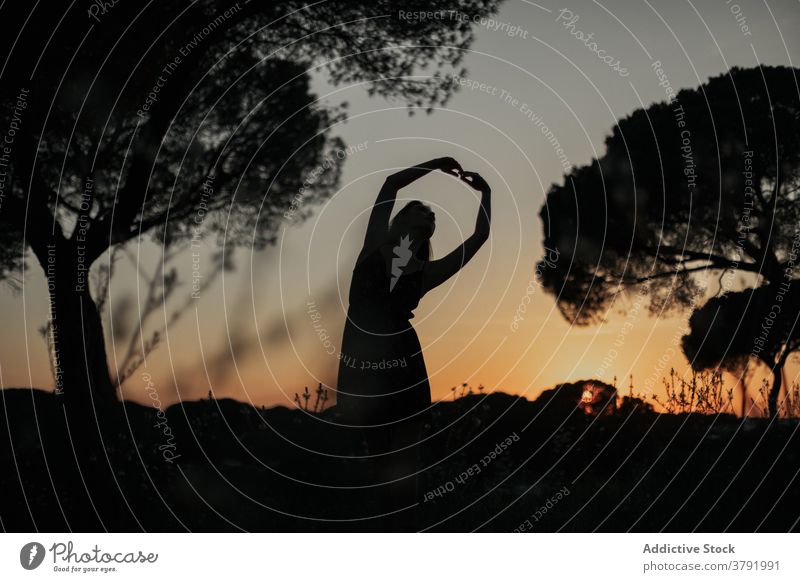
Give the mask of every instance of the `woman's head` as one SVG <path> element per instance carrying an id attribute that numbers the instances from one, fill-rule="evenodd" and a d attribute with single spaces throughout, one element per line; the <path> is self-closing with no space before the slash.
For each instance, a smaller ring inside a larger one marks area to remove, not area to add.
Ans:
<path id="1" fill-rule="evenodd" d="M 399 236 L 410 235 L 412 239 L 430 239 L 435 231 L 435 214 L 429 206 L 420 201 L 414 200 L 405 205 L 397 214 L 391 222 L 390 233 L 393 237 Z"/>

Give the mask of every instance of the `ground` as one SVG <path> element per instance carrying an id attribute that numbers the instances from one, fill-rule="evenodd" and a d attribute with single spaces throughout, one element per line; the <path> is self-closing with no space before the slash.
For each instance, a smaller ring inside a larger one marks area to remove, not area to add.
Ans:
<path id="1" fill-rule="evenodd" d="M 633 400 L 610 414 L 588 414 L 571 400 L 534 400 L 498 393 L 470 395 L 435 405 L 425 431 L 418 492 L 417 528 L 432 531 L 797 531 L 800 514 L 800 439 L 797 420 L 740 419 L 731 415 L 659 414 Z M 102 447 L 93 438 L 97 428 L 66 409 L 54 394 L 29 389 L 3 390 L 0 437 L 0 519 L 5 531 L 355 531 L 382 531 L 394 526 L 385 518 L 373 518 L 375 489 L 372 464 L 356 458 L 364 451 L 359 434 L 336 427 L 335 406 L 319 414 L 281 407 L 261 409 L 231 400 L 208 399 L 171 406 L 160 419 L 154 408 L 128 403 L 101 413 Z"/>

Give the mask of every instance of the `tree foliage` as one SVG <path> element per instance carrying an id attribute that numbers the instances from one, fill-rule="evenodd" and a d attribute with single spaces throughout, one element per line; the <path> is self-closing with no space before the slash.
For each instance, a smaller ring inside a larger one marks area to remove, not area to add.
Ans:
<path id="1" fill-rule="evenodd" d="M 559 260 L 555 267 L 540 269 L 544 286 L 553 293 L 564 316 L 579 325 L 599 321 L 621 292 L 646 282 L 650 285 L 651 309 L 692 306 L 701 295 L 707 278 L 713 275 L 721 279 L 733 272 L 749 274 L 758 283 L 783 281 L 789 268 L 788 258 L 800 224 L 800 99 L 795 68 L 765 66 L 748 69 L 736 68 L 693 89 L 681 90 L 674 99 L 637 110 L 619 122 L 607 139 L 605 155 L 569 173 L 562 184 L 552 186 L 540 214 L 544 227 L 544 247 L 558 250 Z"/>
<path id="2" fill-rule="evenodd" d="M 35 243 L 60 235 L 70 240 L 81 222 L 90 262 L 109 247 L 149 231 L 166 243 L 192 234 L 193 221 L 201 211 L 204 231 L 226 231 L 226 241 L 260 245 L 273 241 L 277 222 L 308 174 L 342 144 L 331 136 L 331 126 L 344 117 L 344 109 L 323 106 L 311 89 L 312 75 L 318 72 L 338 84 L 364 83 L 371 94 L 400 98 L 415 106 L 441 105 L 451 93 L 447 83 L 413 78 L 424 67 L 432 74 L 458 65 L 472 36 L 468 22 L 431 20 L 408 22 L 399 18 L 392 2 L 237 2 L 214 0 L 191 2 L 118 3 L 98 11 L 97 3 L 84 0 L 73 4 L 4 7 L 4 43 L 9 59 L 2 71 L 0 127 L 9 128 L 20 89 L 29 91 L 13 148 L 0 221 L 7 239 Z M 339 180 L 336 167 L 304 189 L 304 205 L 327 196 Z M 473 1 L 438 3 L 470 15 L 491 13 L 497 2 Z M 6 276 L 18 266 L 19 252 L 2 257 Z M 430 3 L 412 2 L 406 8 L 432 8 Z"/>
<path id="3" fill-rule="evenodd" d="M 684 352 L 696 368 L 703 369 L 719 366 L 728 371 L 740 373 L 750 357 L 757 358 L 771 368 L 780 358 L 800 349 L 800 326 L 797 321 L 800 314 L 800 293 L 795 286 L 782 289 L 776 285 L 766 285 L 753 290 L 730 292 L 711 299 L 704 305 L 694 311 L 689 320 L 690 330 L 681 340 Z"/>

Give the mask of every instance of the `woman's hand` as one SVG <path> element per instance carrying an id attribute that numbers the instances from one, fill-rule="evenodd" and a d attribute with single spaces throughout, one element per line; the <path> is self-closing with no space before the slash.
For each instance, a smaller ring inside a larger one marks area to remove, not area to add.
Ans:
<path id="1" fill-rule="evenodd" d="M 452 157 L 442 157 L 433 161 L 436 168 L 444 172 L 459 178 L 463 175 L 463 169 L 459 163 Z"/>
<path id="2" fill-rule="evenodd" d="M 473 172 L 461 171 L 460 179 L 474 189 L 483 193 L 490 192 L 490 188 L 488 184 L 480 174 Z"/>

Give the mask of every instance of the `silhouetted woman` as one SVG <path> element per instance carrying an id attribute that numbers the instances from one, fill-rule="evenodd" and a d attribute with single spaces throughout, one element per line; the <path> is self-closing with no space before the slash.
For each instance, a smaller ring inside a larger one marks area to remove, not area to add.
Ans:
<path id="1" fill-rule="evenodd" d="M 420 343 L 411 322 L 413 311 L 427 292 L 449 279 L 471 259 L 488 238 L 490 221 L 490 188 L 483 178 L 474 172 L 465 172 L 454 159 L 445 156 L 389 175 L 381 189 L 371 213 L 363 246 L 354 268 L 349 298 L 348 316 L 343 335 L 337 390 L 337 407 L 346 423 L 363 427 L 370 455 L 385 456 L 380 478 L 392 484 L 391 502 L 396 510 L 405 502 L 410 505 L 416 501 L 416 445 L 424 418 L 431 403 L 430 385 Z M 441 259 L 430 260 L 430 239 L 435 229 L 435 214 L 428 206 L 418 201 L 408 202 L 390 223 L 390 216 L 399 190 L 434 170 L 440 170 L 458 178 L 482 194 L 475 231 L 464 243 Z"/>

